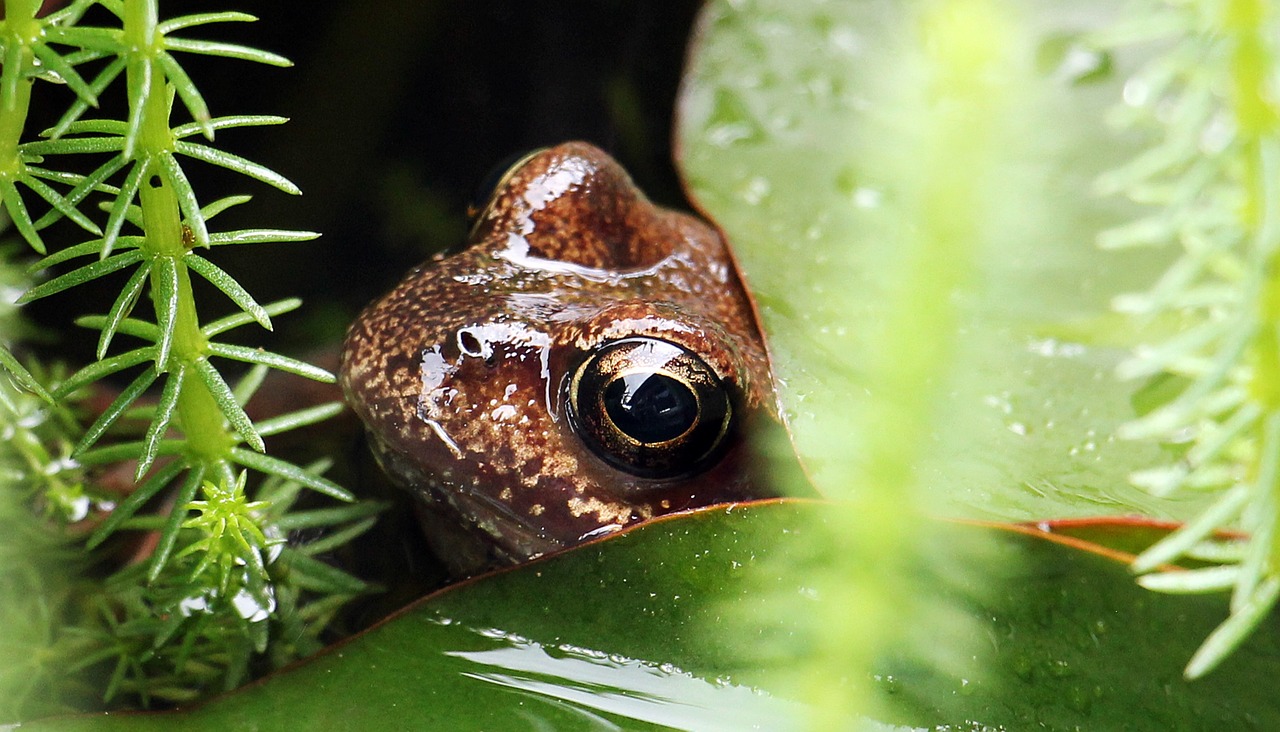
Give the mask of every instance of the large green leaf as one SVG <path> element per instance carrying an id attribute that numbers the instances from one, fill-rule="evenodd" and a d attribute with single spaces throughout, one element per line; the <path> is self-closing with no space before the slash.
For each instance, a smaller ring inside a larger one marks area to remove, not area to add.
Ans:
<path id="1" fill-rule="evenodd" d="M 391 620 L 301 665 L 185 713 L 97 716 L 23 724 L 23 730 L 431 729 L 479 730 L 598 729 L 780 730 L 798 728 L 800 707 L 772 688 L 773 671 L 795 659 L 773 656 L 748 617 L 759 600 L 757 572 L 776 555 L 804 549 L 803 527 L 824 518 L 825 504 L 783 502 L 702 512 L 647 524 L 625 534 L 428 597 Z M 876 671 L 877 689 L 892 724 L 953 729 L 1280 729 L 1280 700 L 1263 680 L 1280 656 L 1280 633 L 1268 626 L 1214 676 L 1194 683 L 1181 679 L 1182 660 L 1221 616 L 1226 602 L 1216 597 L 1156 597 L 1136 587 L 1123 565 L 1097 555 L 1019 534 L 995 532 L 997 553 L 968 559 L 970 565 L 931 589 L 966 608 L 977 624 L 979 655 L 942 674 L 905 657 L 886 659 Z M 773 589 L 795 595 L 801 607 L 815 601 L 804 576 L 778 576 Z M 938 530 L 986 533 L 992 529 L 938 525 Z"/>
<path id="2" fill-rule="evenodd" d="M 965 316 L 958 329 L 960 373 L 941 395 L 935 457 L 924 470 L 941 514 L 1019 519 L 1135 512 L 1186 519 L 1199 502 L 1155 498 L 1128 485 L 1128 473 L 1162 461 L 1160 450 L 1149 444 L 1121 442 L 1114 437 L 1117 425 L 1135 416 L 1134 395 L 1144 385 L 1119 382 L 1112 373 L 1131 337 L 1108 312 L 1111 297 L 1144 288 L 1163 270 L 1168 255 L 1153 251 L 1100 252 L 1095 243 L 1098 233 L 1134 214 L 1129 205 L 1094 193 L 1095 177 L 1134 154 L 1134 136 L 1121 136 L 1104 122 L 1137 59 L 1091 51 L 1086 35 L 1113 21 L 1113 3 L 1003 3 L 1027 71 L 1008 145 L 1018 156 L 1000 169 L 1009 180 L 986 185 L 1012 200 L 1009 219 L 985 222 L 989 239 L 978 256 L 976 282 L 959 296 Z M 731 238 L 762 312 L 799 449 L 811 456 L 832 428 L 815 407 L 838 409 L 863 392 L 869 333 L 883 316 L 885 293 L 896 273 L 886 243 L 918 224 L 902 199 L 917 194 L 895 169 L 904 158 L 924 171 L 962 163 L 945 156 L 919 161 L 914 128 L 947 111 L 926 100 L 916 107 L 894 83 L 908 83 L 916 8 L 948 5 L 868 0 L 835 3 L 812 0 L 720 1 L 706 6 L 680 100 L 679 157 L 693 197 Z M 925 292 L 920 298 L 951 296 Z"/>

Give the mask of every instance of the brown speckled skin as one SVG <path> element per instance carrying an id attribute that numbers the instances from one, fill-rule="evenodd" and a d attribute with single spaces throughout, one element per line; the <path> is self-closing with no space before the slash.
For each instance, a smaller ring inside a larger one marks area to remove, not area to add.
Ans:
<path id="1" fill-rule="evenodd" d="M 382 463 L 391 476 L 424 499 L 428 538 L 445 561 L 461 574 L 537 556 L 654 516 L 693 507 L 773 495 L 754 474 L 742 436 L 752 422 L 773 419 L 773 397 L 765 352 L 753 312 L 722 237 L 697 218 L 651 205 L 610 156 L 585 143 L 569 143 L 537 153 L 502 182 L 477 222 L 465 251 L 421 264 L 388 294 L 368 307 L 351 328 L 344 347 L 341 379 L 350 402 L 369 430 Z M 566 377 L 598 344 L 635 335 L 661 338 L 692 349 L 730 386 L 738 425 L 722 458 L 696 476 L 666 480 L 640 479 L 607 465 L 583 444 L 564 415 Z"/>

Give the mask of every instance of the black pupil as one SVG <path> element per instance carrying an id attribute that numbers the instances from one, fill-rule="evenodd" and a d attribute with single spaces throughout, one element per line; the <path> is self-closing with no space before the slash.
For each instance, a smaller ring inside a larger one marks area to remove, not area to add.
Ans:
<path id="1" fill-rule="evenodd" d="M 697 419 L 697 400 L 693 392 L 683 383 L 665 374 L 638 372 L 624 375 L 611 381 L 606 387 L 603 395 L 606 411 L 616 427 L 625 434 L 642 443 L 658 443 L 673 439 L 687 432 Z"/>

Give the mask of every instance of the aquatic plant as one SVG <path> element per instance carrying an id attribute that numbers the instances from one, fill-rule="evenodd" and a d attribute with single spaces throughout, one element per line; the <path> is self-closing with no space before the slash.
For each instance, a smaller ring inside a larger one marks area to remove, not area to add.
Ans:
<path id="1" fill-rule="evenodd" d="M 327 461 L 301 466 L 267 453 L 264 438 L 314 424 L 341 411 L 338 402 L 319 405 L 253 422 L 243 409 L 271 368 L 328 383 L 332 374 L 295 358 L 226 341 L 228 331 L 253 323 L 271 331 L 275 318 L 300 307 L 295 298 L 262 305 L 209 256 L 221 246 L 307 241 L 317 233 L 266 228 L 211 232 L 209 223 L 224 210 L 250 201 L 247 195 L 202 202 L 184 170 L 191 162 L 220 166 L 292 194 L 300 191 L 280 173 L 212 145 L 218 130 L 283 124 L 284 118 L 262 115 L 213 116 L 183 59 L 196 54 L 288 67 L 289 60 L 264 50 L 191 36 L 212 25 L 256 20 L 241 12 L 196 13 L 160 20 L 158 0 L 78 0 L 44 16 L 37 0 L 6 0 L 0 30 L 0 197 L 17 233 L 42 257 L 28 269 L 39 274 L 79 259 L 92 260 L 27 288 L 18 303 L 51 297 L 100 278 L 128 273 L 113 302 L 76 322 L 98 333 L 95 362 L 48 382 L 33 375 L 6 349 L 1 356 L 17 388 L 6 384 L 3 422 L 9 434 L 7 492 L 19 491 L 27 512 L 7 511 L 5 537 L 52 533 L 68 568 L 102 564 L 121 549 L 111 545 L 124 531 L 148 533 L 147 543 L 133 549 L 137 557 L 100 583 L 69 581 L 53 593 L 37 582 L 7 588 L 4 602 L 43 597 L 47 627 L 7 649 L 49 660 L 46 674 L 106 670 L 106 698 L 124 694 L 131 704 L 187 700 L 244 682 L 256 655 L 276 666 L 316 650 L 327 619 L 345 601 L 369 589 L 360 579 L 312 558 L 370 527 L 378 505 L 360 502 L 323 474 Z M 77 98 L 53 127 L 36 135 L 27 129 L 31 96 L 52 83 L 69 86 Z M 66 415 L 77 397 L 128 374 L 125 384 L 86 429 Z M 85 478 L 85 470 L 125 464 L 136 484 L 117 497 Z M 239 312 L 209 319 L 197 308 L 196 277 L 214 286 Z M 93 238 L 57 248 L 45 229 L 65 217 Z M 334 529 L 330 537 L 305 546 L 288 544 L 289 531 L 319 527 Z M 304 488 L 348 504 L 340 508 L 303 508 L 295 502 Z M 123 120 L 90 116 L 108 93 L 123 96 Z M 92 511 L 109 511 L 81 544 L 71 526 Z M 218 361 L 251 365 L 239 379 L 228 379 Z M 30 701 L 37 684 L 12 701 L 20 710 Z M 127 349 L 115 347 L 125 337 L 141 343 Z"/>
<path id="2" fill-rule="evenodd" d="M 1154 335 L 1120 369 L 1121 377 L 1150 379 L 1150 411 L 1121 428 L 1124 438 L 1160 441 L 1170 447 L 1171 461 L 1133 474 L 1134 482 L 1159 496 L 1181 493 L 1213 495 L 1213 503 L 1187 525 L 1143 553 L 1134 564 L 1144 586 L 1164 592 L 1232 592 L 1230 617 L 1208 638 L 1186 667 L 1188 677 L 1200 677 L 1222 661 L 1272 610 L 1280 593 L 1280 546 L 1276 529 L 1280 514 L 1280 201 L 1280 123 L 1274 98 L 1277 80 L 1276 8 L 1263 0 L 1209 0 L 1198 3 L 1146 3 L 1133 17 L 1100 35 L 1099 44 L 1111 48 L 1150 44 L 1162 48 L 1125 84 L 1124 104 L 1115 111 L 1118 122 L 1149 134 L 1153 144 L 1097 181 L 1102 191 L 1125 195 L 1149 210 L 1142 218 L 1101 234 L 1103 248 L 1179 247 L 1180 254 L 1147 292 L 1119 297 L 1114 306 Z M 1180 557 L 1208 564 L 1189 571 L 1155 571 Z M 1229 539 L 1223 530 L 1243 530 L 1248 539 Z"/>

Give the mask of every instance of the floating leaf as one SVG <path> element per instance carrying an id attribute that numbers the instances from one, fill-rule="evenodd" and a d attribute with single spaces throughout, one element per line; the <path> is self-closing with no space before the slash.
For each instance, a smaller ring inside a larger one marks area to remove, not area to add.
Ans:
<path id="1" fill-rule="evenodd" d="M 804 548 L 803 532 L 832 508 L 822 503 L 777 502 L 714 508 L 659 520 L 513 570 L 488 575 L 429 596 L 390 620 L 310 660 L 191 710 L 160 714 L 96 715 L 24 724 L 24 731 L 286 728 L 327 728 L 337 719 L 353 729 L 453 729 L 802 730 L 811 712 L 775 683 L 777 669 L 795 659 L 768 655 L 757 628 L 745 623 L 761 600 L 751 569 Z M 1215 675 L 1193 683 L 1181 678 L 1180 663 L 1224 609 L 1218 596 L 1153 597 L 1134 585 L 1122 562 L 1027 535 L 964 526 L 960 531 L 985 535 L 993 553 L 965 558 L 956 583 L 939 578 L 936 595 L 955 599 L 980 627 L 981 653 L 941 672 L 902 649 L 879 660 L 870 681 L 884 712 L 849 724 L 875 729 L 1269 729 L 1280 725 L 1280 703 L 1264 680 L 1280 654 L 1280 629 L 1269 623 Z M 774 587 L 809 608 L 830 600 L 812 595 L 806 576 L 775 576 Z M 783 617 L 776 631 L 786 633 L 799 619 Z"/>

